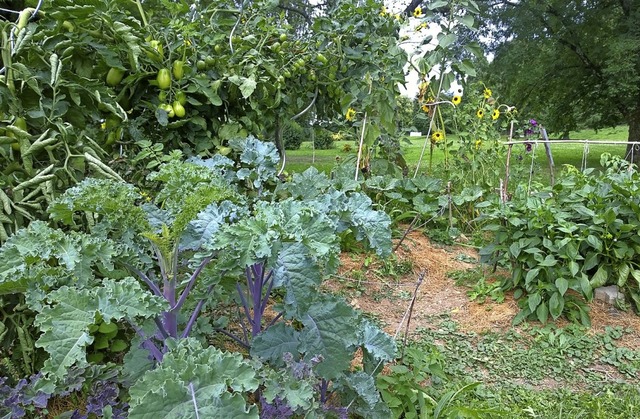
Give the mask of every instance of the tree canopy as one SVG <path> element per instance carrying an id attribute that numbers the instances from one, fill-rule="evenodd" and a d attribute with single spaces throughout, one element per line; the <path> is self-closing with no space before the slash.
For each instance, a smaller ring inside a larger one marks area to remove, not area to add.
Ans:
<path id="1" fill-rule="evenodd" d="M 495 57 L 485 68 L 483 76 L 485 80 L 505 95 L 503 99 L 518 106 L 522 111 L 543 121 L 549 130 L 562 133 L 583 126 L 598 128 L 624 123 L 629 125 L 629 141 L 640 141 L 640 26 L 640 0 L 588 0 L 579 2 L 563 0 L 506 1 L 484 1 L 485 22 L 484 41 Z M 634 160 L 638 159 L 640 153 L 635 153 Z"/>

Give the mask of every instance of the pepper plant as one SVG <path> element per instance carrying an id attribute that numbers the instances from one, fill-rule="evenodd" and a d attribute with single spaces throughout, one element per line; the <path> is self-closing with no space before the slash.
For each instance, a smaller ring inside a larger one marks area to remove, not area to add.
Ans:
<path id="1" fill-rule="evenodd" d="M 505 259 L 511 263 L 512 276 L 503 282 L 504 289 L 514 289 L 521 311 L 513 321 L 517 323 L 531 317 L 545 323 L 550 317 L 555 320 L 564 315 L 575 321 L 589 324 L 588 308 L 583 301 L 592 299 L 594 288 L 614 284 L 620 287 L 636 311 L 640 311 L 640 239 L 636 232 L 640 225 L 639 176 L 625 161 L 605 153 L 600 160 L 604 171 L 596 174 L 592 168 L 582 172 L 568 165 L 554 186 L 530 191 L 520 185 L 510 202 L 490 208 L 482 217 L 490 223 L 485 228 L 494 233 L 494 242 L 481 250 L 484 261 L 496 262 Z"/>

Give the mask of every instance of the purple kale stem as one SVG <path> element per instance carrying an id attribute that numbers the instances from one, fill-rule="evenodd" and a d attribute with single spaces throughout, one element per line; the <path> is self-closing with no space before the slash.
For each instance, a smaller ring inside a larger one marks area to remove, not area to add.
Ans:
<path id="1" fill-rule="evenodd" d="M 324 404 L 326 403 L 328 398 L 327 395 L 328 386 L 328 382 L 324 377 L 321 381 L 320 386 L 321 397 L 320 398 L 321 403 Z"/>
<path id="2" fill-rule="evenodd" d="M 203 305 L 204 305 L 205 299 L 201 299 L 197 304 L 184 330 L 181 335 L 182 338 L 186 338 L 190 333 Z M 207 295 L 209 295 L 213 287 L 214 286 L 210 286 L 207 291 Z"/>
<path id="3" fill-rule="evenodd" d="M 256 263 L 251 266 L 251 271 L 252 269 L 255 278 L 262 278 L 264 275 L 264 264 L 261 262 L 257 262 L 259 263 Z"/>
<path id="4" fill-rule="evenodd" d="M 252 265 L 253 279 L 249 292 L 252 294 L 253 304 L 252 338 L 256 336 L 261 332 L 262 315 L 263 313 L 262 306 L 262 290 L 264 283 L 264 262 L 260 262 Z M 264 297 L 268 299 L 268 296 Z"/>
<path id="5" fill-rule="evenodd" d="M 163 354 L 161 350 L 149 339 L 148 339 L 143 342 L 142 346 L 149 351 L 152 356 L 157 362 L 161 362 L 163 358 Z"/>
<path id="6" fill-rule="evenodd" d="M 250 313 L 248 303 L 244 295 L 241 287 L 240 284 L 236 283 L 236 288 L 242 303 L 246 318 L 247 318 L 248 322 L 252 325 L 252 321 L 253 321 Z"/>
<path id="7" fill-rule="evenodd" d="M 225 331 L 226 330 L 215 328 L 216 331 L 225 335 L 244 347 L 248 349 L 250 346 L 248 342 L 242 340 L 236 336 L 229 332 Z"/>
<path id="8" fill-rule="evenodd" d="M 171 311 L 164 312 L 162 316 L 163 318 L 163 323 L 165 328 L 168 335 L 174 338 L 178 338 L 177 325 L 177 314 L 173 310 L 169 310 Z"/>
<path id="9" fill-rule="evenodd" d="M 272 326 L 277 320 L 283 316 L 284 312 L 281 312 L 273 318 L 265 328 L 266 329 Z"/>
<path id="10" fill-rule="evenodd" d="M 168 333 L 171 337 L 178 338 L 178 314 L 179 310 L 176 303 L 176 289 L 178 265 L 178 251 L 177 247 L 174 247 L 171 258 L 171 272 L 162 271 L 164 282 L 164 296 L 172 308 L 163 314 L 164 324 Z M 164 264 L 163 258 L 160 262 L 161 268 Z M 161 254 L 159 252 L 157 257 L 161 258 Z M 188 292 L 184 292 L 185 298 Z"/>
<path id="11" fill-rule="evenodd" d="M 186 288 L 183 291 L 179 299 L 172 308 L 172 310 L 180 310 L 187 298 L 190 292 L 194 286 L 197 278 L 206 265 L 211 261 L 213 257 L 211 256 L 204 259 L 196 269 L 191 276 L 188 283 Z"/>
<path id="12" fill-rule="evenodd" d="M 261 315 L 260 311 L 261 303 L 261 291 L 262 283 L 260 275 L 261 271 L 256 269 L 253 269 L 254 276 L 252 280 L 251 287 L 249 290 L 251 294 L 253 306 L 252 336 L 253 337 L 257 336 L 261 330 Z"/>
<path id="13" fill-rule="evenodd" d="M 271 291 L 273 286 L 273 270 L 271 270 L 267 276 L 266 280 L 264 282 L 265 284 L 268 283 L 268 287 L 261 305 L 260 308 L 261 313 L 263 314 L 266 309 L 270 294 Z"/>
<path id="14" fill-rule="evenodd" d="M 167 331 L 162 323 L 158 318 L 154 318 L 154 321 L 156 324 L 158 331 L 159 332 L 162 339 L 165 339 L 169 337 L 169 335 Z"/>
<path id="15" fill-rule="evenodd" d="M 136 332 L 144 341 L 142 345 L 144 348 L 148 350 L 153 357 L 155 359 L 159 362 L 163 360 L 163 355 L 159 348 L 155 345 L 151 339 L 147 337 L 142 329 L 134 324 L 133 322 L 129 321 L 129 323 Z"/>
<path id="16" fill-rule="evenodd" d="M 163 296 L 162 292 L 154 282 L 141 271 L 134 267 L 128 264 L 125 264 L 126 267 L 132 271 L 142 279 L 156 296 Z"/>

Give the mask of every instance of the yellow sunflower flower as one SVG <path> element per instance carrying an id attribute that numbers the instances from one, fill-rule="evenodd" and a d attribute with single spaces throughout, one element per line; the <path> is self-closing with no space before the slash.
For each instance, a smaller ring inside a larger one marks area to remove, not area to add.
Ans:
<path id="1" fill-rule="evenodd" d="M 475 147 L 477 151 L 481 146 L 482 144 L 482 140 L 478 139 L 475 142 Z"/>
<path id="2" fill-rule="evenodd" d="M 432 134 L 431 138 L 431 142 L 434 144 L 441 142 L 444 138 L 444 133 L 441 131 L 436 131 Z"/>
<path id="3" fill-rule="evenodd" d="M 419 6 L 415 8 L 413 12 L 413 16 L 417 18 L 420 18 L 424 16 L 422 10 L 423 9 Z"/>
<path id="4" fill-rule="evenodd" d="M 483 94 L 485 99 L 489 99 L 492 95 L 492 91 L 490 89 L 486 88 L 485 87 Z"/>
<path id="5" fill-rule="evenodd" d="M 484 110 L 480 109 L 478 109 L 476 115 L 479 119 L 482 119 L 484 116 Z"/>
<path id="6" fill-rule="evenodd" d="M 416 27 L 415 32 L 418 32 L 424 29 L 426 29 L 428 28 L 428 24 L 425 22 L 423 22 Z"/>
<path id="7" fill-rule="evenodd" d="M 421 109 L 425 112 L 429 112 L 429 106 L 427 104 L 423 104 L 421 107 Z"/>
<path id="8" fill-rule="evenodd" d="M 454 95 L 452 99 L 452 103 L 457 106 L 458 105 L 461 103 L 461 96 L 459 95 Z"/>
<path id="9" fill-rule="evenodd" d="M 382 8 L 379 14 L 381 17 L 385 17 L 387 14 L 387 10 L 385 6 L 382 6 Z"/>
<path id="10" fill-rule="evenodd" d="M 345 118 L 346 120 L 351 122 L 352 121 L 354 120 L 356 115 L 356 111 L 352 108 L 349 108 L 346 113 Z"/>
<path id="11" fill-rule="evenodd" d="M 492 118 L 493 120 L 497 120 L 500 116 L 500 111 L 498 109 L 494 109 L 492 113 Z"/>

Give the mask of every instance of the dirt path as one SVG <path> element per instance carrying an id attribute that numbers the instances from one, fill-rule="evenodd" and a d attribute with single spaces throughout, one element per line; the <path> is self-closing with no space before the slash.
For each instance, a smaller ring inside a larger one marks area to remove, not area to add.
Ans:
<path id="1" fill-rule="evenodd" d="M 464 246 L 444 246 L 432 243 L 422 233 L 414 232 L 409 235 L 395 255 L 395 261 L 384 263 L 378 260 L 346 254 L 342 256 L 342 264 L 339 274 L 326 283 L 329 289 L 343 294 L 351 304 L 376 318 L 389 334 L 401 336 L 405 333 L 407 315 L 418 278 L 424 271 L 424 278 L 418 290 L 409 326 L 410 332 L 430 327 L 434 315 L 447 314 L 460 325 L 460 329 L 477 333 L 506 330 L 512 327 L 511 323 L 518 310 L 517 304 L 510 293 L 506 295 L 503 303 L 497 303 L 488 298 L 483 304 L 470 300 L 467 294 L 470 288 L 463 285 L 456 285 L 456 281 L 450 277 L 450 272 L 479 269 L 477 250 Z M 631 349 L 640 349 L 640 318 L 631 311 L 625 312 L 603 303 L 594 301 L 590 303 L 592 324 L 591 333 L 602 333 L 607 326 L 619 326 L 634 330 L 624 336 L 618 343 Z M 494 281 L 496 277 L 488 268 L 484 273 L 486 282 Z M 559 321 L 557 326 L 565 325 L 567 321 Z"/>

